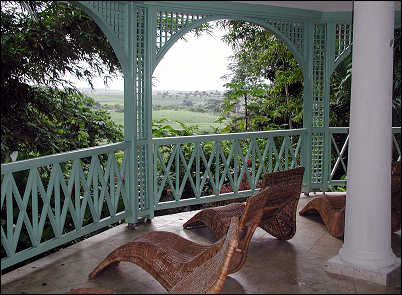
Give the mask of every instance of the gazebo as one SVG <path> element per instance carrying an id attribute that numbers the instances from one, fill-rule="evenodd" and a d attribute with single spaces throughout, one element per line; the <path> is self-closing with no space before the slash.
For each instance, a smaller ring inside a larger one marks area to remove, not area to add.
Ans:
<path id="1" fill-rule="evenodd" d="M 306 168 L 302 188 L 303 193 L 328 191 L 329 185 L 346 184 L 347 190 L 344 243 L 338 254 L 327 262 L 327 271 L 384 284 L 400 269 L 400 261 L 391 250 L 390 202 L 391 160 L 400 160 L 400 147 L 397 139 L 400 129 L 391 126 L 392 104 L 393 42 L 394 28 L 400 27 L 400 1 L 150 1 L 71 1 L 93 18 L 108 38 L 121 64 L 124 78 L 124 142 L 6 164 L 2 164 L 1 208 L 6 212 L 6 224 L 1 224 L 1 244 L 7 255 L 0 261 L 3 269 L 123 219 L 133 226 L 140 218 L 152 219 L 156 210 L 193 205 L 248 196 L 255 193 L 263 173 L 302 166 Z M 191 30 L 207 22 L 221 19 L 237 19 L 255 23 L 275 33 L 287 46 L 302 68 L 304 80 L 303 129 L 165 138 L 152 138 L 152 73 L 165 54 L 179 38 Z M 351 53 L 353 60 L 353 72 L 350 127 L 329 127 L 329 80 L 336 66 Z M 17 190 L 14 174 L 26 170 L 27 180 L 24 193 Z M 22 250 L 17 249 L 23 225 L 33 246 Z M 45 223 L 49 225 L 55 237 L 46 241 L 41 240 Z M 341 149 L 335 144 L 333 134 L 345 134 L 345 140 Z M 67 214 L 72 217 L 74 230 L 66 232 L 64 228 Z M 347 179 L 334 179 L 336 169 L 347 171 Z M 42 169 L 49 169 L 49 180 L 45 184 L 39 174 Z M 250 189 L 242 190 L 239 186 L 244 176 L 248 178 Z M 225 183 L 231 183 L 234 192 L 225 193 L 220 190 Z M 169 200 L 162 201 L 167 187 L 172 192 Z M 63 170 L 66 163 L 72 164 L 68 177 Z M 331 153 L 337 153 L 336 163 L 331 165 Z M 116 153 L 124 154 L 121 164 L 116 158 Z M 89 223 L 82 223 L 86 214 L 91 216 Z M 32 212 L 27 212 L 27 203 L 32 202 Z M 191 196 L 186 195 L 185 185 L 190 188 Z M 190 156 L 186 159 L 184 151 L 188 147 Z M 166 155 L 166 147 L 171 148 L 171 153 Z M 347 165 L 344 155 L 348 148 Z M 100 159 L 107 159 L 103 166 Z"/>

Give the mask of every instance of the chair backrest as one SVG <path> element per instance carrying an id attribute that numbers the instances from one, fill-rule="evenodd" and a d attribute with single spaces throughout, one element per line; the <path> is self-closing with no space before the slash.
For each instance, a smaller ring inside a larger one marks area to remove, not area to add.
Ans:
<path id="1" fill-rule="evenodd" d="M 261 220 L 264 211 L 264 207 L 269 197 L 270 192 L 270 188 L 264 188 L 266 189 L 261 189 L 261 191 L 254 195 L 248 198 L 246 202 L 245 207 L 240 220 L 240 240 L 242 239 L 242 235 L 245 235 L 242 232 L 244 228 L 254 224 L 258 226 Z"/>
<path id="2" fill-rule="evenodd" d="M 264 207 L 267 201 L 270 192 L 270 188 L 262 190 L 255 195 L 248 198 L 246 203 L 242 214 L 240 218 L 239 229 L 239 241 L 238 246 L 234 255 L 233 255 L 229 269 L 229 273 L 233 273 L 239 270 L 245 262 L 247 255 L 247 250 L 254 232 L 258 226 L 260 222 L 264 212 Z"/>
<path id="3" fill-rule="evenodd" d="M 232 217 L 230 225 L 226 235 L 224 238 L 225 240 L 218 252 L 205 262 L 196 268 L 188 275 L 181 280 L 173 287 L 169 291 L 169 293 L 176 294 L 197 294 L 210 293 L 215 294 L 220 292 L 223 286 L 223 284 L 228 274 L 230 262 L 234 252 L 238 245 L 239 235 L 239 217 Z"/>
<path id="4" fill-rule="evenodd" d="M 262 187 L 263 189 L 269 187 L 271 188 L 271 193 L 267 201 L 266 207 L 274 208 L 276 207 L 280 208 L 285 205 L 286 205 L 289 200 L 300 197 L 301 190 L 305 167 L 300 167 L 292 169 L 283 171 L 279 171 L 265 174 L 263 178 Z"/>

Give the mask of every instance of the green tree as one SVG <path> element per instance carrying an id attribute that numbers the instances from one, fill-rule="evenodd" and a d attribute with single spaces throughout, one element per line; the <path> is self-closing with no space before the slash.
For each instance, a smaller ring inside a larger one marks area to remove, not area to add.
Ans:
<path id="1" fill-rule="evenodd" d="M 218 23 L 221 27 L 230 31 L 223 37 L 223 41 L 230 45 L 234 51 L 231 62 L 229 66 L 230 74 L 222 77 L 230 81 L 226 86 L 230 89 L 225 94 L 225 108 L 221 120 L 231 114 L 232 122 L 227 126 L 225 131 L 263 130 L 301 127 L 302 110 L 303 77 L 301 69 L 294 57 L 284 44 L 271 32 L 257 25 L 242 21 L 233 21 L 225 20 Z M 244 106 L 244 118 L 233 115 L 234 108 L 241 102 Z"/>
<path id="2" fill-rule="evenodd" d="M 92 88 L 93 77 L 103 76 L 106 83 L 121 73 L 121 66 L 108 40 L 96 23 L 79 8 L 69 3 L 56 1 L 2 1 L 1 10 L 1 77 L 2 81 L 1 136 L 1 161 L 5 162 L 12 151 L 19 151 L 19 159 L 72 150 L 105 143 L 123 140 L 122 128 L 112 121 L 107 112 L 100 110 L 93 110 L 94 101 L 82 94 L 64 77 L 67 73 L 81 80 L 86 80 Z M 191 31 L 197 36 L 204 32 L 210 33 L 210 25 L 204 25 Z M 160 22 L 160 27 L 173 23 L 180 26 L 173 18 L 162 18 Z"/>
<path id="3" fill-rule="evenodd" d="M 67 72 L 79 79 L 86 79 L 91 86 L 93 77 L 106 73 L 110 75 L 117 74 L 120 70 L 120 65 L 108 41 L 97 25 L 81 10 L 67 3 L 34 1 L 25 6 L 36 13 L 28 13 L 16 2 L 2 2 L 1 11 L 1 76 L 2 86 L 1 119 L 1 162 L 5 162 L 13 151 L 19 151 L 19 160 L 27 158 L 84 148 L 107 142 L 115 142 L 123 139 L 122 128 L 113 122 L 107 112 L 100 110 L 94 110 L 94 101 L 79 92 L 64 76 Z"/>
<path id="4" fill-rule="evenodd" d="M 302 105 L 303 79 L 301 69 L 296 60 L 283 42 L 278 39 L 274 34 L 257 25 L 242 21 L 231 21 L 225 20 L 217 23 L 223 28 L 228 29 L 228 33 L 222 39 L 233 48 L 234 52 L 229 68 L 230 74 L 222 77 L 230 81 L 226 86 L 230 89 L 225 94 L 225 106 L 224 111 L 221 115 L 221 120 L 229 116 L 231 117 L 231 123 L 223 130 L 229 132 L 234 131 L 297 128 L 301 127 L 303 112 Z M 337 66 L 331 78 L 330 85 L 330 126 L 349 126 L 352 70 L 352 56 L 350 55 Z M 392 120 L 394 126 L 401 126 L 401 74 L 400 29 L 396 29 L 394 40 L 394 72 L 392 105 L 393 111 Z M 245 106 L 244 116 L 235 114 L 234 110 L 239 103 Z"/>

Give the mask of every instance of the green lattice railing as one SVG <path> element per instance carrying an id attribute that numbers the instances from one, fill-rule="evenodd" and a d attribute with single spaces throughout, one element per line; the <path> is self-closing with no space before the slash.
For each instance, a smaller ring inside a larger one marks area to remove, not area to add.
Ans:
<path id="1" fill-rule="evenodd" d="M 1 269 L 39 254 L 96 230 L 100 229 L 120 220 L 126 216 L 127 194 L 124 178 L 128 177 L 127 158 L 128 143 L 124 142 L 97 147 L 10 163 L 1 165 L 1 240 L 2 250 Z"/>
<path id="2" fill-rule="evenodd" d="M 128 177 L 128 143 L 125 142 L 21 161 L 1 165 L 1 207 L 2 217 L 1 232 L 2 258 L 1 265 L 3 269 L 121 220 L 129 215 L 127 203 L 130 202 L 126 184 Z M 152 139 L 153 151 L 153 182 L 154 198 L 150 200 L 139 200 L 136 214 L 149 206 L 151 211 L 162 209 L 199 204 L 248 196 L 258 190 L 263 175 L 268 172 L 284 170 L 304 165 L 303 141 L 307 129 L 288 130 L 215 135 L 157 138 Z M 348 128 L 330 128 L 332 160 L 330 168 L 329 185 L 345 185 L 346 179 L 336 179 L 337 170 L 342 169 L 346 175 L 347 160 Z M 400 160 L 400 127 L 393 127 L 393 160 Z"/>
<path id="3" fill-rule="evenodd" d="M 331 155 L 329 164 L 330 166 L 330 175 L 328 181 L 328 185 L 345 186 L 347 181 L 346 177 L 347 169 L 347 157 L 349 137 L 349 127 L 329 127 L 331 143 L 330 144 L 330 155 Z M 401 161 L 400 141 L 401 143 L 401 127 L 392 127 L 392 139 L 393 143 L 392 158 L 393 161 Z"/>
<path id="4" fill-rule="evenodd" d="M 154 166 L 154 209 L 163 209 L 198 204 L 246 196 L 255 192 L 264 174 L 268 172 L 284 170 L 296 167 L 303 166 L 303 141 L 305 129 L 272 131 L 214 135 L 162 138 L 153 138 Z"/>

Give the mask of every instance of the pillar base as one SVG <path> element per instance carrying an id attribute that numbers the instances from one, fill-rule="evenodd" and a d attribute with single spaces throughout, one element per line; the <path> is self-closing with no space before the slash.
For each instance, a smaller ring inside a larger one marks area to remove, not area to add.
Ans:
<path id="1" fill-rule="evenodd" d="M 401 272 L 401 258 L 396 257 L 394 264 L 384 267 L 377 269 L 370 269 L 366 268 L 346 262 L 341 259 L 338 254 L 334 257 L 330 259 L 324 268 L 328 272 L 351 277 L 368 281 L 372 282 L 386 286 L 391 286 L 400 280 Z"/>

